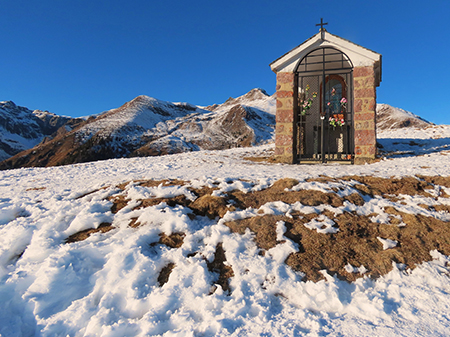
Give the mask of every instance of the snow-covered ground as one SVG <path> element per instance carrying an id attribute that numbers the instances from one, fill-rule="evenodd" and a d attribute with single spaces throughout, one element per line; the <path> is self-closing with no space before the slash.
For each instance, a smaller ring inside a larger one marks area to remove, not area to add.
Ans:
<path id="1" fill-rule="evenodd" d="M 411 271 L 395 267 L 390 273 L 375 280 L 366 277 L 349 284 L 323 273 L 327 279 L 316 283 L 302 281 L 301 276 L 283 263 L 288 254 L 296 249 L 294 244 L 283 236 L 284 229 L 281 223 L 277 229 L 278 239 L 285 239 L 263 256 L 258 254 L 251 232 L 241 235 L 231 233 L 221 220 L 212 220 L 206 217 L 189 218 L 184 207 L 164 204 L 138 209 L 134 208 L 142 198 L 184 195 L 188 198 L 196 198 L 183 186 L 143 187 L 131 182 L 122 192 L 118 187 L 120 183 L 141 180 L 181 179 L 191 187 L 214 186 L 221 188 L 215 194 L 232 189 L 247 191 L 266 188 L 278 179 L 289 177 L 299 180 L 304 188 L 308 188 L 307 178 L 325 176 L 371 175 L 385 178 L 417 175 L 448 176 L 450 164 L 450 126 L 435 126 L 422 130 L 405 129 L 380 133 L 380 142 L 388 157 L 369 165 L 289 165 L 247 161 L 244 157 L 269 155 L 274 145 L 218 151 L 203 151 L 156 157 L 121 159 L 58 167 L 20 169 L 0 172 L 0 336 L 228 336 L 447 336 L 450 325 L 450 258 L 432 250 L 433 261 L 425 263 Z M 234 270 L 229 294 L 218 287 L 212 291 L 215 275 L 208 271 L 206 260 L 212 261 L 218 242 L 223 242 L 227 260 Z M 64 243 L 69 236 L 84 229 L 97 227 L 106 222 L 116 227 L 109 232 L 94 234 L 84 241 Z M 178 250 L 157 244 L 160 233 L 170 233 L 185 232 L 183 244 Z M 130 200 L 127 206 L 116 213 L 111 212 L 112 203 L 106 197 L 119 193 Z M 158 282 L 159 272 L 170 262 L 176 264 L 167 282 L 161 287 Z M 146 224 L 135 228 L 128 226 L 133 217 Z"/>

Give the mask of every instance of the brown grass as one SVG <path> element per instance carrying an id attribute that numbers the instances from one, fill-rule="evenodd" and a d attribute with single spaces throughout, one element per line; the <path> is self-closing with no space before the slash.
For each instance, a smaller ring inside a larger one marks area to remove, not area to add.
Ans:
<path id="1" fill-rule="evenodd" d="M 324 193 L 320 191 L 313 190 L 285 191 L 298 184 L 297 180 L 287 178 L 276 181 L 270 188 L 260 191 L 246 193 L 239 191 L 230 192 L 228 195 L 233 200 L 237 207 L 244 209 L 249 207 L 258 208 L 269 202 L 277 201 L 281 201 L 288 204 L 292 204 L 298 201 L 304 205 L 309 206 L 317 206 L 323 204 L 327 204 L 338 207 L 343 205 L 343 199 L 334 193 Z"/>
<path id="2" fill-rule="evenodd" d="M 275 163 L 277 162 L 275 157 L 273 155 L 269 155 L 267 156 L 258 156 L 250 157 L 252 156 L 242 158 L 245 160 L 246 160 L 258 163 L 264 162 L 267 163 Z"/>
<path id="3" fill-rule="evenodd" d="M 173 233 L 169 235 L 164 234 L 166 233 L 161 233 L 159 243 L 167 246 L 171 248 L 180 248 L 182 245 L 184 240 L 185 234 L 183 233 Z"/>
<path id="4" fill-rule="evenodd" d="M 161 270 L 157 280 L 158 280 L 159 286 L 161 287 L 166 283 L 168 282 L 170 275 L 175 266 L 175 263 L 171 262 L 164 266 Z"/>
<path id="5" fill-rule="evenodd" d="M 66 239 L 66 243 L 71 243 L 85 240 L 86 239 L 92 234 L 102 232 L 100 233 L 105 233 L 113 229 L 114 227 L 109 223 L 104 222 L 99 225 L 98 228 L 94 229 L 87 229 L 76 233 L 71 235 Z"/>
<path id="6" fill-rule="evenodd" d="M 299 251 L 289 256 L 286 263 L 294 269 L 305 273 L 305 280 L 317 281 L 324 278 L 320 271 L 324 270 L 345 280 L 352 281 L 364 275 L 347 272 L 344 268 L 348 263 L 357 268 L 362 265 L 368 270 L 366 274 L 372 277 L 378 277 L 392 271 L 392 262 L 404 264 L 405 268 L 414 268 L 417 264 L 431 260 L 430 251 L 436 249 L 446 255 L 450 255 L 450 234 L 447 233 L 448 223 L 435 218 L 403 213 L 392 207 L 387 207 L 384 212 L 398 217 L 392 217 L 389 225 L 373 223 L 369 217 L 377 215 L 364 216 L 347 212 L 336 216 L 328 211 L 323 213 L 335 222 L 335 227 L 340 228 L 337 234 L 321 234 L 303 225 L 320 215 L 318 214 L 294 214 L 294 219 L 283 216 L 266 215 L 225 223 L 233 232 L 244 234 L 246 227 L 255 233 L 255 241 L 261 249 L 266 250 L 276 246 L 276 222 L 282 220 L 288 229 L 284 235 L 299 245 Z M 232 192 L 231 196 L 236 200 L 240 207 L 259 207 L 266 202 L 280 200 L 290 204 L 298 200 L 305 205 L 315 206 L 325 204 L 339 207 L 344 199 L 358 206 L 364 205 L 364 198 L 360 195 L 378 196 L 392 200 L 400 201 L 399 194 L 433 196 L 428 192 L 436 184 L 444 186 L 450 185 L 450 179 L 442 177 L 406 177 L 398 179 L 391 179 L 371 177 L 346 177 L 341 180 L 358 182 L 354 187 L 361 193 L 354 193 L 342 199 L 335 194 L 309 190 L 294 192 L 284 190 L 295 185 L 296 181 L 289 179 L 280 180 L 269 189 L 252 193 Z M 384 251 L 377 237 L 399 241 L 398 247 Z M 450 208 L 446 205 L 420 206 L 432 210 L 449 212 Z M 323 183 L 339 181 L 332 178 L 323 177 L 315 180 Z M 402 221 L 407 226 L 397 227 Z"/>
<path id="7" fill-rule="evenodd" d="M 44 190 L 47 188 L 45 187 L 35 187 L 33 188 L 27 188 L 26 191 L 33 191 Z"/>
<path id="8" fill-rule="evenodd" d="M 375 196 L 398 195 L 402 194 L 409 195 L 419 195 L 428 197 L 432 196 L 425 190 L 433 188 L 432 184 L 424 180 L 420 180 L 413 177 L 404 177 L 397 179 L 391 179 L 366 176 L 349 176 L 344 179 L 349 180 L 359 181 L 362 185 L 354 185 L 358 190 L 364 194 L 372 197 Z"/>
<path id="9" fill-rule="evenodd" d="M 346 201 L 358 206 L 363 206 L 366 198 L 386 198 L 395 204 L 384 209 L 384 213 L 390 216 L 389 224 L 374 223 L 371 218 L 378 214 L 362 215 L 351 212 L 336 215 L 328 211 L 318 214 L 292 213 L 292 217 L 258 214 L 258 216 L 226 223 L 232 232 L 243 234 L 247 228 L 255 233 L 254 239 L 262 253 L 278 244 L 276 232 L 277 221 L 284 221 L 287 229 L 285 236 L 299 246 L 298 251 L 290 255 L 285 261 L 292 269 L 305 273 L 305 280 L 317 281 L 323 279 L 322 270 L 348 281 L 352 281 L 364 275 L 357 273 L 349 273 L 344 269 L 347 264 L 357 267 L 364 266 L 367 270 L 365 275 L 375 278 L 385 274 L 392 270 L 392 262 L 401 264 L 406 268 L 413 268 L 423 262 L 431 260 L 430 251 L 435 249 L 446 255 L 450 255 L 450 234 L 448 223 L 432 216 L 434 212 L 450 212 L 450 206 L 439 203 L 432 192 L 438 186 L 450 187 L 450 177 L 417 177 L 389 178 L 350 176 L 341 178 L 320 177 L 308 180 L 324 183 L 339 183 L 343 181 L 354 188 L 356 192 L 344 197 L 338 195 L 339 188 L 333 187 L 327 193 L 314 190 L 290 191 L 299 181 L 289 178 L 281 179 L 265 190 L 246 193 L 239 191 L 227 192 L 221 197 L 211 195 L 216 188 L 205 187 L 197 189 L 189 188 L 198 198 L 193 202 L 182 196 L 171 198 L 151 198 L 140 202 L 139 208 L 149 207 L 164 202 L 171 207 L 179 205 L 192 209 L 191 220 L 196 216 L 206 216 L 212 219 L 224 216 L 226 212 L 252 207 L 256 209 L 269 202 L 280 201 L 290 204 L 298 202 L 306 206 L 329 205 L 338 209 Z M 233 270 L 225 264 L 225 254 L 222 244 L 218 244 L 213 262 L 208 263 L 208 269 L 219 274 L 217 283 L 225 290 L 229 290 L 229 279 L 233 274 Z M 431 216 L 409 214 L 399 211 L 402 202 L 401 194 L 433 197 L 434 204 L 417 204 L 422 208 L 431 212 Z M 308 228 L 304 225 L 321 214 L 333 220 L 339 231 L 334 234 L 322 234 Z M 161 234 L 159 243 L 176 249 L 182 245 L 184 236 L 181 232 L 170 235 Z M 113 203 L 112 211 L 116 212 L 127 205 L 128 201 L 118 195 L 109 198 Z M 183 181 L 165 181 L 139 182 L 143 186 L 157 186 L 161 184 L 187 184 Z M 377 237 L 398 241 L 397 247 L 385 250 Z M 449 197 L 441 188 L 440 197 L 445 198 Z M 134 219 L 129 226 L 142 225 Z M 163 272 L 169 276 L 173 266 Z M 90 233 L 83 233 L 87 238 Z"/>
<path id="10" fill-rule="evenodd" d="M 232 205 L 230 209 L 228 206 L 229 205 L 226 199 L 221 197 L 208 195 L 204 195 L 196 199 L 196 200 L 187 207 L 191 208 L 196 215 L 207 216 L 212 219 L 219 217 L 223 217 L 228 210 L 234 211 L 235 209 Z"/>
<path id="11" fill-rule="evenodd" d="M 225 253 L 222 243 L 217 243 L 214 259 L 212 262 L 207 262 L 207 265 L 210 272 L 214 272 L 218 274 L 218 278 L 215 283 L 221 286 L 224 291 L 229 292 L 230 288 L 229 287 L 229 279 L 235 275 L 231 267 L 225 264 L 226 260 Z"/>

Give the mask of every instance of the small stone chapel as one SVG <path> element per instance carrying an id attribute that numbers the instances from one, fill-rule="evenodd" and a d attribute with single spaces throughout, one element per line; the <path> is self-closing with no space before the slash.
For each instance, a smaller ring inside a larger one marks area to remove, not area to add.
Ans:
<path id="1" fill-rule="evenodd" d="M 326 23 L 321 20 L 319 32 L 269 65 L 276 74 L 276 95 L 277 99 L 275 155 L 277 161 L 287 163 L 316 163 L 335 162 L 359 164 L 374 161 L 376 154 L 376 89 L 381 81 L 381 55 L 326 31 L 323 27 Z"/>

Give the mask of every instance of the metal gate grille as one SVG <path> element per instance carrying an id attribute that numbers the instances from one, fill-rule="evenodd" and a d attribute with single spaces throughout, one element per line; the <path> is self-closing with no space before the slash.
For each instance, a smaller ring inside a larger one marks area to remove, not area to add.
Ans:
<path id="1" fill-rule="evenodd" d="M 333 48 L 320 48 L 305 56 L 298 65 L 295 74 L 295 84 L 298 88 L 294 97 L 294 102 L 296 110 L 296 139 L 295 148 L 298 163 L 307 162 L 353 161 L 354 153 L 353 124 L 353 107 L 352 66 L 347 56 Z"/>

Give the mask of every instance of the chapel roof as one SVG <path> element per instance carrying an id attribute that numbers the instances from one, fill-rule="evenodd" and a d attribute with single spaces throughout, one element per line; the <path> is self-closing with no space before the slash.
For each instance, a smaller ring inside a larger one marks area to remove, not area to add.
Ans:
<path id="1" fill-rule="evenodd" d="M 351 41 L 330 33 L 324 29 L 322 30 L 299 45 L 278 58 L 270 64 L 271 69 L 276 73 L 280 71 L 293 71 L 295 64 L 308 53 L 313 50 L 322 47 L 333 47 L 338 49 L 347 54 L 355 66 L 362 66 L 373 65 L 376 61 L 379 65 L 379 71 L 381 71 L 381 54 L 352 42 Z M 324 37 L 322 40 L 322 32 Z"/>

